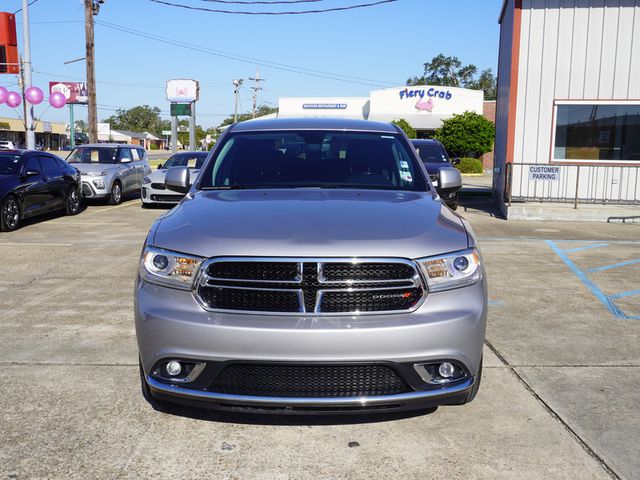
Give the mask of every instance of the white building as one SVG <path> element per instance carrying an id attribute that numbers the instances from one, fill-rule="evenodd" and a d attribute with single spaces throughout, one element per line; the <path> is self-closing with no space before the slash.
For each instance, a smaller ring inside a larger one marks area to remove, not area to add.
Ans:
<path id="1" fill-rule="evenodd" d="M 563 202 L 640 203 L 640 0 L 505 0 L 500 17 L 500 43 L 494 179 L 494 194 L 508 206 L 510 200 Z"/>
<path id="2" fill-rule="evenodd" d="M 426 86 L 404 86 L 372 91 L 369 97 L 288 97 L 280 98 L 278 116 L 282 118 L 293 117 L 331 117 L 364 119 L 389 122 L 403 118 L 414 128 L 420 132 L 428 133 L 440 127 L 443 119 L 451 118 L 455 114 L 461 114 L 467 111 L 483 114 L 483 105 L 484 95 L 482 91 L 450 87 Z"/>

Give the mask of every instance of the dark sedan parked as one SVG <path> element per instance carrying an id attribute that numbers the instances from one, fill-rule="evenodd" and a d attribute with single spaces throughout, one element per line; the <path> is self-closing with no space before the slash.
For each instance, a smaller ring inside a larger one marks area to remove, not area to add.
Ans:
<path id="1" fill-rule="evenodd" d="M 411 141 L 414 147 L 418 153 L 432 181 L 437 183 L 439 176 L 439 172 L 440 168 L 454 166 L 460 162 L 459 158 L 450 159 L 444 147 L 439 141 L 432 139 L 419 139 Z M 446 195 L 443 199 L 444 203 L 453 210 L 456 210 L 458 206 L 458 191 Z"/>
<path id="2" fill-rule="evenodd" d="M 46 213 L 54 210 L 63 209 L 69 215 L 75 215 L 80 210 L 80 174 L 76 169 L 57 156 L 47 153 L 36 151 L 13 150 L 0 152 L 0 231 L 12 231 L 17 229 L 22 219 Z"/>

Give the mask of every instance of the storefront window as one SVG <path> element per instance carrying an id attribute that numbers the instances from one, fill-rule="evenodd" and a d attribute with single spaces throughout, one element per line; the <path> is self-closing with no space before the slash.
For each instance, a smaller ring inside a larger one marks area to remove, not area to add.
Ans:
<path id="1" fill-rule="evenodd" d="M 556 123 L 554 149 L 554 161 L 615 162 L 640 161 L 640 103 L 636 102 L 620 103 L 593 103 L 574 102 L 556 104 Z"/>

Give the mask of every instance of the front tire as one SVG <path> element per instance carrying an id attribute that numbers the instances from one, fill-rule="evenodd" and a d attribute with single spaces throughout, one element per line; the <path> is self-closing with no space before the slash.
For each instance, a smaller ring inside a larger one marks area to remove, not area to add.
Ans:
<path id="1" fill-rule="evenodd" d="M 19 226 L 21 218 L 21 213 L 19 204 L 17 198 L 11 195 L 5 198 L 0 208 L 0 231 L 7 232 L 16 230 Z"/>
<path id="2" fill-rule="evenodd" d="M 113 184 L 111 190 L 108 201 L 109 205 L 119 205 L 122 201 L 122 187 L 120 182 L 116 180 Z"/>
<path id="3" fill-rule="evenodd" d="M 477 394 L 480 387 L 482 375 L 483 358 L 481 360 L 477 375 L 471 391 L 469 394 L 465 403 L 469 403 L 474 400 Z"/>
<path id="4" fill-rule="evenodd" d="M 142 394 L 144 398 L 151 406 L 154 410 L 162 412 L 166 412 L 170 409 L 170 405 L 168 403 L 158 399 L 152 395 L 150 388 L 146 380 L 144 371 L 141 364 L 141 362 L 139 359 L 139 369 L 141 386 Z"/>
<path id="5" fill-rule="evenodd" d="M 67 193 L 65 201 L 65 209 L 66 215 L 75 215 L 79 213 L 81 204 L 80 195 L 78 187 L 72 186 Z"/>

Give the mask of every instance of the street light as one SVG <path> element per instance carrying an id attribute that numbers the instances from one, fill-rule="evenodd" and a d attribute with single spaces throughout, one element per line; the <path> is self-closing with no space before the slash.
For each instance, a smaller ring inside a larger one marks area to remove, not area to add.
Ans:
<path id="1" fill-rule="evenodd" d="M 234 119 L 234 123 L 237 123 L 238 97 L 239 95 L 239 90 L 243 83 L 243 79 L 234 79 L 233 81 L 235 98 Z"/>

